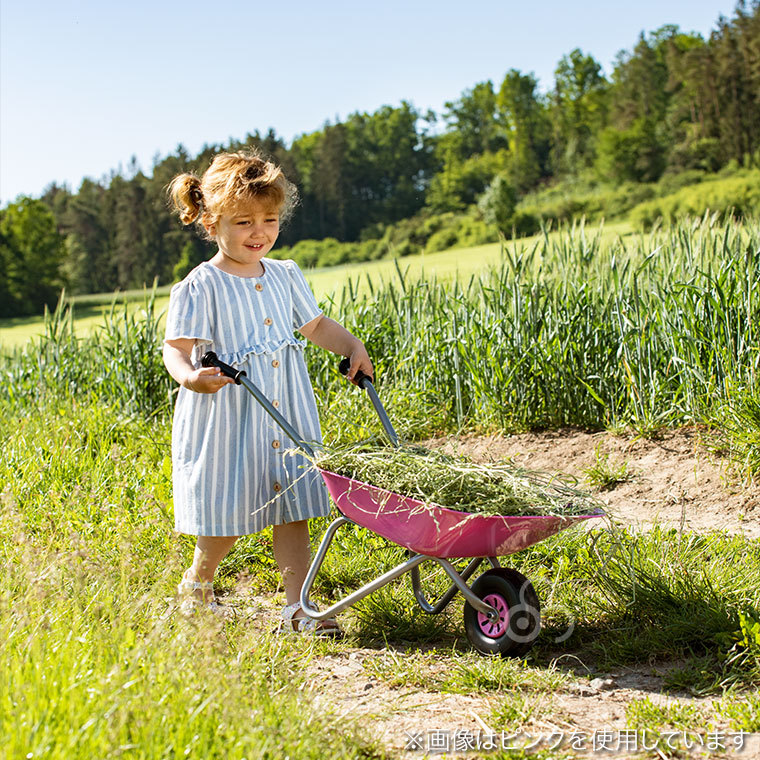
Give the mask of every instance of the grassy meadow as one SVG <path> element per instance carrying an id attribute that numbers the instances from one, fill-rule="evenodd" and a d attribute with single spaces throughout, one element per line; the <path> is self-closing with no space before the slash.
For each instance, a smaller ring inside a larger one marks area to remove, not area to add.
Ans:
<path id="1" fill-rule="evenodd" d="M 501 257 L 501 245 L 496 243 L 432 253 L 411 255 L 400 260 L 388 259 L 315 269 L 307 272 L 308 280 L 319 301 L 336 297 L 349 282 L 356 284 L 358 291 L 364 293 L 368 290 L 368 281 L 375 283 L 392 282 L 397 278 L 398 263 L 409 278 L 434 277 L 441 281 L 466 280 L 481 273 L 489 267 L 498 265 Z M 167 306 L 170 286 L 162 286 L 154 289 L 143 289 L 114 294 L 102 294 L 75 296 L 67 301 L 71 309 L 76 333 L 81 336 L 94 333 L 115 305 L 121 311 L 126 304 L 130 310 L 139 310 L 147 298 L 153 296 L 156 310 L 161 311 Z M 31 339 L 44 333 L 44 317 L 0 318 L 0 350 L 23 346 Z M 603 234 L 605 239 L 611 240 L 618 236 L 631 234 L 626 223 L 618 222 L 605 227 Z M 536 240 L 536 236 L 519 241 L 526 244 Z M 562 233 L 554 232 L 549 237 L 557 236 Z"/>
<path id="2" fill-rule="evenodd" d="M 500 257 L 500 244 L 489 244 L 466 249 L 461 249 L 431 254 L 422 254 L 406 257 L 400 265 L 410 278 L 433 276 L 445 281 L 472 277 L 484 269 L 497 264 Z M 121 312 L 125 307 L 131 311 L 139 311 L 147 298 L 153 297 L 155 310 L 162 311 L 168 304 L 170 285 L 157 288 L 136 290 L 123 293 L 72 297 L 70 304 L 75 332 L 83 336 L 96 332 L 115 305 Z M 397 275 L 396 260 L 382 260 L 317 269 L 307 273 L 309 281 L 317 298 L 322 300 L 334 297 L 350 282 L 356 283 L 359 291 L 366 292 L 368 280 L 377 283 L 393 281 Z M 44 333 L 45 325 L 43 316 L 0 319 L 0 348 L 12 348 L 21 346 Z"/>
<path id="3" fill-rule="evenodd" d="M 427 616 L 416 606 L 406 581 L 384 587 L 341 617 L 348 636 L 338 643 L 280 636 L 260 627 L 239 596 L 233 621 L 179 618 L 173 598 L 175 585 L 192 552 L 192 540 L 173 534 L 170 458 L 170 418 L 174 389 L 160 360 L 162 294 L 154 294 L 130 309 L 109 306 L 91 331 L 78 329 L 65 306 L 36 328 L 39 335 L 17 343 L 2 332 L 0 423 L 0 535 L 5 571 L 0 579 L 0 736 L 8 758 L 392 758 L 363 725 L 335 711 L 316 709 L 304 671 L 318 658 L 370 647 L 388 655 L 371 659 L 368 674 L 389 687 L 491 696 L 492 712 L 481 717 L 496 730 L 516 731 L 532 720 L 551 720 L 551 695 L 565 684 L 627 667 L 667 663 L 666 689 L 714 697 L 710 712 L 669 709 L 641 699 L 626 710 L 627 726 L 654 730 L 682 724 L 703 732 L 717 721 L 731 730 L 760 732 L 760 542 L 723 533 L 698 534 L 660 528 L 641 534 L 612 525 L 560 534 L 510 558 L 509 564 L 530 577 L 542 601 L 543 631 L 526 661 L 491 659 L 474 655 L 464 638 L 459 604 L 442 616 Z M 377 365 L 378 388 L 397 430 L 412 441 L 441 433 L 515 431 L 575 425 L 590 429 L 633 429 L 649 437 L 668 427 L 694 423 L 713 433 L 735 468 L 734 477 L 751 480 L 760 474 L 760 227 L 757 222 L 724 222 L 709 217 L 659 226 L 644 235 L 577 226 L 523 241 L 447 254 L 349 271 L 335 290 L 339 270 L 313 274 L 312 281 L 328 312 L 364 338 Z M 313 348 L 307 354 L 327 440 L 346 443 L 379 430 L 362 394 L 339 378 L 335 358 Z M 397 563 L 404 552 L 357 527 L 346 531 L 325 564 L 314 592 L 323 603 L 338 598 Z M 246 590 L 280 600 L 268 533 L 241 539 L 221 566 L 219 592 Z M 438 574 L 426 573 L 431 597 L 446 584 Z M 491 752 L 489 758 L 521 757 L 519 752 Z M 314 521 L 315 539 L 326 523 Z"/>

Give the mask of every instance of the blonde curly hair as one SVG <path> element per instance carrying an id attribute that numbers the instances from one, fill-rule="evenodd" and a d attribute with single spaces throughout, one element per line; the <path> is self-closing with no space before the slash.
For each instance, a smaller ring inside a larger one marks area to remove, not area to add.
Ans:
<path id="1" fill-rule="evenodd" d="M 216 224 L 223 213 L 233 213 L 253 200 L 267 202 L 278 210 L 281 222 L 287 221 L 297 203 L 298 197 L 296 188 L 284 175 L 281 168 L 255 151 L 237 151 L 217 154 L 208 168 L 200 178 L 193 173 L 184 173 L 176 176 L 169 185 L 167 191 L 173 205 L 183 224 L 188 225 L 196 222 L 205 229 Z"/>

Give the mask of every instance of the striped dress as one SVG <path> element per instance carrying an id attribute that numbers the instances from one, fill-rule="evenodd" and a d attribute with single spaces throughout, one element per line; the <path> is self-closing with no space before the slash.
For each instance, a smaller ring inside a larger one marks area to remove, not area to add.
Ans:
<path id="1" fill-rule="evenodd" d="M 230 384 L 214 394 L 201 394 L 180 387 L 174 414 L 172 446 L 175 530 L 192 535 L 233 536 L 255 533 L 270 526 L 329 514 L 328 494 L 319 474 L 244 387 Z M 296 339 L 293 332 L 322 314 L 304 277 L 295 262 L 263 259 L 264 275 L 250 279 L 227 273 L 205 261 L 171 289 L 165 339 L 193 338 L 196 342 L 191 358 L 196 367 L 205 351 L 214 350 L 222 361 L 244 371 L 307 442 L 322 442 L 316 405 L 303 355 L 304 341 Z"/>

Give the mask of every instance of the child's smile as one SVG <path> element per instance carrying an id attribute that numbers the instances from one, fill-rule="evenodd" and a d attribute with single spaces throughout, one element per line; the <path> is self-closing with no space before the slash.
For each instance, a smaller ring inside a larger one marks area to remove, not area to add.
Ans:
<path id="1" fill-rule="evenodd" d="M 207 229 L 219 247 L 219 251 L 211 260 L 213 264 L 234 274 L 252 277 L 263 275 L 263 267 L 259 261 L 273 248 L 279 233 L 279 212 L 269 205 L 253 200 L 246 205 L 227 214 L 222 214 L 216 223 Z"/>

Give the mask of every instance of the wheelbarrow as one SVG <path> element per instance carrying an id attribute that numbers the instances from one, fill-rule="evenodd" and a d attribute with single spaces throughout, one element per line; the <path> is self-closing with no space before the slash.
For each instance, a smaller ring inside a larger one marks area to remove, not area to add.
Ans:
<path id="1" fill-rule="evenodd" d="M 571 516 L 508 516 L 471 514 L 429 504 L 318 468 L 340 515 L 328 526 L 311 563 L 299 598 L 304 614 L 316 620 L 331 618 L 376 590 L 407 573 L 411 575 L 413 593 L 420 607 L 429 614 L 440 614 L 459 592 L 464 598 L 464 626 L 468 640 L 478 652 L 490 655 L 523 656 L 530 650 L 540 631 L 540 602 L 533 585 L 517 570 L 501 566 L 498 559 L 526 548 L 581 521 L 604 516 L 603 511 Z M 321 612 L 309 600 L 312 587 L 337 532 L 343 525 L 359 525 L 406 549 L 407 559 Z M 245 373 L 220 361 L 214 352 L 209 351 L 202 357 L 202 366 L 216 367 L 250 392 L 301 451 L 311 458 L 315 451 L 250 380 Z M 425 597 L 420 578 L 420 565 L 428 561 L 438 564 L 453 583 L 437 601 L 431 602 Z M 360 372 L 354 382 L 366 391 L 391 442 L 398 447 L 398 437 L 369 377 Z M 468 582 L 485 561 L 491 566 L 468 586 Z M 451 559 L 470 559 L 460 572 Z M 343 359 L 340 372 L 347 373 L 349 360 Z"/>

